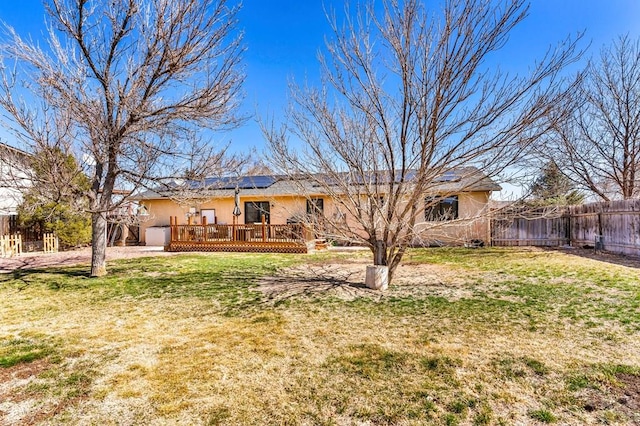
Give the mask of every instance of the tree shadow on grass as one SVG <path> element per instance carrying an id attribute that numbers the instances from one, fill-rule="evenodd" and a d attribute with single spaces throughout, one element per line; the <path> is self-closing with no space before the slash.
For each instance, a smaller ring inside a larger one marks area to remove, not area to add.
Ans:
<path id="1" fill-rule="evenodd" d="M 324 296 L 331 296 L 347 300 L 352 300 L 364 297 L 369 298 L 380 298 L 381 293 L 367 288 L 364 284 L 364 271 L 346 268 L 342 265 L 333 264 L 331 265 L 306 265 L 287 269 L 274 276 L 265 277 L 259 281 L 256 289 L 264 295 L 268 302 L 277 304 L 289 300 L 304 298 L 316 298 Z"/>
<path id="2" fill-rule="evenodd" d="M 48 271 L 58 269 L 69 268 L 73 268 L 77 265 L 82 265 L 83 269 L 88 269 L 86 262 L 87 258 L 79 254 L 76 256 L 69 256 L 64 259 L 64 265 L 60 263 L 60 258 L 56 263 L 55 259 L 49 258 L 45 256 L 35 256 L 15 257 L 7 259 L 0 263 L 0 276 L 13 273 L 17 271 L 24 271 L 28 270 L 32 271 L 39 270 L 40 274 L 44 270 Z"/>
<path id="3" fill-rule="evenodd" d="M 616 254 L 587 248 L 550 248 L 547 250 L 556 251 L 560 251 L 567 254 L 613 264 L 638 269 L 640 269 L 640 258 L 620 254 Z"/>
<path id="4" fill-rule="evenodd" d="M 6 273 L 0 274 L 0 283 L 14 282 L 17 286 L 17 290 L 20 291 L 33 284 L 39 284 L 43 283 L 43 274 L 47 277 L 46 284 L 52 288 L 59 288 L 66 286 L 55 280 L 57 278 L 66 283 L 69 279 L 90 278 L 89 269 L 85 266 L 43 267 L 35 267 L 25 264 L 25 266 L 13 269 L 10 273 Z"/>

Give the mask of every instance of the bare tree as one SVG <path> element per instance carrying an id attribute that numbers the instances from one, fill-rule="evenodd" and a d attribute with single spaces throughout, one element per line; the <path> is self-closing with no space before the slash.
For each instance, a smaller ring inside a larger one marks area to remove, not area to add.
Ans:
<path id="1" fill-rule="evenodd" d="M 239 66 L 243 49 L 235 25 L 238 8 L 228 6 L 225 0 L 46 0 L 48 45 L 45 49 L 32 40 L 23 38 L 8 26 L 2 47 L 3 62 L 0 102 L 18 138 L 39 152 L 41 146 L 57 146 L 64 152 L 73 152 L 83 161 L 91 182 L 91 189 L 87 192 L 92 216 L 92 277 L 106 274 L 107 213 L 115 208 L 114 189 L 134 190 L 169 177 L 180 177 L 205 174 L 205 169 L 219 165 L 220 155 L 210 144 L 191 144 L 201 128 L 217 129 L 238 124 L 238 118 L 234 113 L 239 101 L 239 91 L 244 78 Z"/>
<path id="2" fill-rule="evenodd" d="M 539 154 L 556 162 L 573 182 L 605 201 L 617 198 L 627 199 L 640 197 L 640 42 L 632 40 L 629 36 L 622 36 L 610 46 L 603 48 L 598 61 L 591 61 L 580 76 L 575 98 L 568 99 L 569 103 L 559 104 L 565 119 L 558 121 L 558 125 Z"/>
<path id="3" fill-rule="evenodd" d="M 527 7 L 523 0 L 445 0 L 441 14 L 426 9 L 422 1 L 383 0 L 381 12 L 372 2 L 354 11 L 346 8 L 344 23 L 338 23 L 334 15 L 329 17 L 334 32 L 327 46 L 328 56 L 320 55 L 323 83 L 321 88 L 292 87 L 292 104 L 287 122 L 281 126 L 276 123 L 264 123 L 264 132 L 270 143 L 274 164 L 289 175 L 300 175 L 314 181 L 315 190 L 328 194 L 338 205 L 339 213 L 327 218 L 333 228 L 350 240 L 365 244 L 372 250 L 374 265 L 388 265 L 390 277 L 415 237 L 415 225 L 425 217 L 425 195 L 445 192 L 447 176 L 464 169 L 470 186 L 503 170 L 514 163 L 549 127 L 548 112 L 565 94 L 558 76 L 563 67 L 577 58 L 576 41 L 567 40 L 534 65 L 527 77 L 509 76 L 487 62 L 491 55 L 505 44 L 511 30 L 526 17 Z M 291 138 L 303 146 L 299 149 L 289 142 Z"/>

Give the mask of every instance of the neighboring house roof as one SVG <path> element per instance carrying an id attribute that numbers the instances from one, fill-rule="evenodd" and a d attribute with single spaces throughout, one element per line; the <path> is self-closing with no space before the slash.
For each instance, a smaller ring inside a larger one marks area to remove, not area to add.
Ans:
<path id="1" fill-rule="evenodd" d="M 11 146 L 7 144 L 0 142 L 0 159 L 3 159 L 7 158 L 7 155 L 11 155 L 19 157 L 26 158 L 30 156 L 30 154 L 25 151 L 22 150 Z"/>
<path id="2" fill-rule="evenodd" d="M 161 190 L 151 190 L 129 197 L 135 200 L 163 199 L 168 198 L 167 194 L 173 191 L 206 190 L 206 196 L 214 198 L 224 198 L 233 197 L 235 188 L 240 189 L 243 197 L 254 196 L 270 197 L 300 194 L 302 189 L 305 194 L 316 194 L 321 196 L 324 192 L 322 186 L 310 179 L 293 178 L 285 175 L 274 175 L 267 175 L 235 177 L 212 177 L 197 181 L 190 181 L 180 184 L 174 183 Z M 479 191 L 500 191 L 501 187 L 475 167 L 466 167 L 445 172 L 435 180 L 432 188 L 434 193 L 468 192 Z M 409 179 L 414 175 L 409 173 Z"/>
<path id="3" fill-rule="evenodd" d="M 21 150 L 0 142 L 0 215 L 13 215 L 17 214 L 17 208 L 22 202 L 22 190 L 30 184 L 27 180 L 27 175 L 24 171 L 27 166 L 27 161 L 30 154 Z"/>

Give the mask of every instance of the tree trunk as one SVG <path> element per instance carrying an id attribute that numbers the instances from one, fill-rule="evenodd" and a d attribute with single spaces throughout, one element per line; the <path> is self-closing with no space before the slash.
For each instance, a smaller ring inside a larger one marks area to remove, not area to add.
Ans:
<path id="1" fill-rule="evenodd" d="M 92 214 L 92 247 L 91 270 L 91 277 L 101 277 L 107 274 L 106 265 L 107 228 L 106 212 L 97 212 Z"/>
<path id="2" fill-rule="evenodd" d="M 369 288 L 377 290 L 387 290 L 389 279 L 389 269 L 387 266 L 387 249 L 386 242 L 382 240 L 376 240 L 373 248 L 374 262 L 374 266 L 367 266 L 365 280 L 365 285 Z"/>
<path id="3" fill-rule="evenodd" d="M 387 249 L 386 242 L 382 240 L 376 240 L 373 249 L 374 261 L 374 265 L 385 266 L 387 265 Z"/>

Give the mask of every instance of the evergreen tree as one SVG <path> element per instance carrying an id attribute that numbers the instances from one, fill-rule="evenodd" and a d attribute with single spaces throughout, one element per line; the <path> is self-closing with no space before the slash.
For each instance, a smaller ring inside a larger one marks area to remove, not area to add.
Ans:
<path id="1" fill-rule="evenodd" d="M 573 183 L 559 168 L 555 162 L 549 161 L 543 168 L 539 177 L 533 183 L 530 189 L 531 195 L 531 204 L 538 206 L 563 205 L 581 204 L 585 198 L 580 192 L 576 190 Z"/>
<path id="2" fill-rule="evenodd" d="M 36 153 L 30 160 L 33 185 L 27 192 L 21 205 L 18 210 L 21 226 L 30 227 L 38 224 L 42 224 L 45 232 L 52 232 L 56 234 L 62 247 L 67 248 L 91 243 L 91 216 L 87 213 L 88 205 L 86 199 L 81 192 L 89 189 L 90 184 L 88 179 L 80 169 L 73 155 L 64 153 L 59 148 L 53 148 Z"/>

